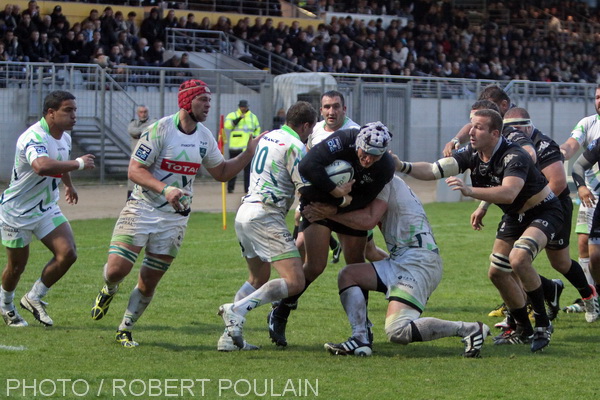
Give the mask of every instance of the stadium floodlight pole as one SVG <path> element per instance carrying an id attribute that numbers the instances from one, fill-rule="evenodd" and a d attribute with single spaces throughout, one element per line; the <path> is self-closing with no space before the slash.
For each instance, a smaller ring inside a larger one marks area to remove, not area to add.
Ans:
<path id="1" fill-rule="evenodd" d="M 225 136 L 224 135 L 224 115 L 221 113 L 219 122 L 218 139 L 218 145 L 219 149 L 223 155 L 225 150 L 224 141 Z M 223 230 L 227 230 L 226 206 L 226 182 L 221 182 L 222 189 L 222 193 L 221 197 L 222 199 L 222 220 Z"/>

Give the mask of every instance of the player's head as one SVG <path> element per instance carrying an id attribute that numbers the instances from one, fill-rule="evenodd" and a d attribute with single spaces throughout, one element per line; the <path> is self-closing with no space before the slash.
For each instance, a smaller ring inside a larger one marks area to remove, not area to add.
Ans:
<path id="1" fill-rule="evenodd" d="M 510 126 L 519 130 L 529 136 L 533 133 L 533 124 L 529 115 L 526 109 L 518 107 L 514 107 L 509 110 L 504 114 L 503 125 L 503 129 Z"/>
<path id="2" fill-rule="evenodd" d="M 386 126 L 379 121 L 368 123 L 360 128 L 359 132 L 356 138 L 356 149 L 361 165 L 366 168 L 370 167 L 373 163 L 377 162 L 386 152 L 391 141 L 392 135 Z"/>
<path id="3" fill-rule="evenodd" d="M 489 100 L 497 104 L 497 105 L 500 110 L 500 114 L 503 115 L 510 107 L 511 103 L 510 98 L 506 92 L 503 89 L 496 85 L 490 85 L 485 88 L 479 95 L 478 100 Z"/>
<path id="4" fill-rule="evenodd" d="M 206 83 L 197 79 L 192 79 L 182 83 L 179 88 L 178 97 L 178 102 L 179 108 L 186 111 L 195 122 L 202 122 L 206 120 L 206 115 L 210 106 L 210 99 L 211 93 Z M 194 101 L 200 97 L 203 102 L 208 104 L 208 106 L 202 107 L 199 106 L 194 108 L 192 104 Z"/>
<path id="5" fill-rule="evenodd" d="M 298 134 L 303 142 L 305 142 L 310 134 L 317 120 L 317 112 L 313 106 L 309 103 L 304 101 L 299 101 L 288 109 L 286 116 L 286 124 Z"/>
<path id="6" fill-rule="evenodd" d="M 477 100 L 471 107 L 470 118 L 473 116 L 475 111 L 482 109 L 491 109 L 499 113 L 500 113 L 500 110 L 496 103 L 493 102 L 489 100 Z"/>
<path id="7" fill-rule="evenodd" d="M 325 122 L 327 130 L 332 132 L 338 130 L 343 126 L 346 116 L 346 108 L 343 94 L 338 91 L 333 90 L 322 93 L 321 99 L 320 112 Z"/>
<path id="8" fill-rule="evenodd" d="M 44 100 L 43 109 L 43 114 L 44 118 L 50 127 L 52 132 L 55 129 L 61 132 L 72 129 L 76 122 L 76 111 L 75 96 L 69 92 L 58 90 L 48 94 Z"/>
<path id="9" fill-rule="evenodd" d="M 502 118 L 498 112 L 490 109 L 484 109 L 476 111 L 471 119 L 471 124 L 472 126 L 469 134 L 472 147 L 476 150 L 480 150 L 493 149 L 497 142 L 502 132 Z"/>

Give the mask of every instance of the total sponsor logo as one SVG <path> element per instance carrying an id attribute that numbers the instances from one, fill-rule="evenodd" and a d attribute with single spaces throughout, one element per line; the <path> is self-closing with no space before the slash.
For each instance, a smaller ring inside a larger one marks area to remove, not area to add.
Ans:
<path id="1" fill-rule="evenodd" d="M 196 175 L 200 168 L 201 164 L 197 163 L 178 161 L 176 161 L 165 159 L 164 158 L 161 164 L 161 169 L 170 172 L 185 175 Z"/>

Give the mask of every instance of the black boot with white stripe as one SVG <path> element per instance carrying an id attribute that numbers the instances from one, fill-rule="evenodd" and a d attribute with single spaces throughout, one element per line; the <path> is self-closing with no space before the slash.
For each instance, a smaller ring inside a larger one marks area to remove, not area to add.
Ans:
<path id="1" fill-rule="evenodd" d="M 327 351 L 333 355 L 344 355 L 367 356 L 372 356 L 372 345 L 368 343 L 363 343 L 351 336 L 347 341 L 338 344 L 332 343 L 327 343 L 323 346 Z"/>

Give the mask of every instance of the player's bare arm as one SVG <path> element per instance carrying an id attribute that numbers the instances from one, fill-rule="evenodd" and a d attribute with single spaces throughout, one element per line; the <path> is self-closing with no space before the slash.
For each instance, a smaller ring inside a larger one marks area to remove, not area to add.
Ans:
<path id="1" fill-rule="evenodd" d="M 252 159 L 259 141 L 268 132 L 266 131 L 255 137 L 251 137 L 249 138 L 246 150 L 234 158 L 225 161 L 213 168 L 207 168 L 207 170 L 212 177 L 218 181 L 226 182 L 238 174 Z"/>
<path id="2" fill-rule="evenodd" d="M 573 138 L 568 138 L 564 143 L 560 145 L 560 150 L 566 160 L 568 160 L 579 150 L 580 146 L 579 142 Z"/>
<path id="3" fill-rule="evenodd" d="M 471 128 L 471 123 L 466 123 L 468 124 L 464 125 L 454 138 L 446 144 L 443 150 L 443 157 L 449 157 L 452 155 L 452 151 L 459 148 L 461 144 L 467 142 L 469 137 L 469 132 Z"/>
<path id="4" fill-rule="evenodd" d="M 86 154 L 86 155 L 79 157 L 75 160 L 61 161 L 56 160 L 49 157 L 39 157 L 34 160 L 31 165 L 36 174 L 43 176 L 50 176 L 61 175 L 67 172 L 83 169 L 91 169 L 95 168 L 94 160 L 95 156 L 91 154 Z"/>

